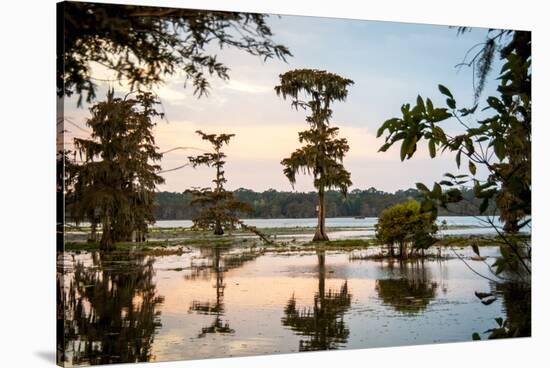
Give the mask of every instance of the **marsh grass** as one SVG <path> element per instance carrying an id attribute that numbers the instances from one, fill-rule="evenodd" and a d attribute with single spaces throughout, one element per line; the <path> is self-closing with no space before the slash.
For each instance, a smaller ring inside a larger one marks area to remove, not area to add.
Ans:
<path id="1" fill-rule="evenodd" d="M 189 237 L 181 239 L 174 239 L 148 240 L 142 243 L 130 242 L 115 243 L 115 250 L 120 251 L 131 251 L 153 256 L 178 255 L 192 251 L 192 248 L 213 247 L 219 247 L 237 249 L 254 248 L 262 252 L 285 254 L 305 254 L 323 251 L 349 252 L 351 261 L 370 260 L 382 260 L 392 258 L 385 251 L 385 246 L 373 238 L 363 238 L 341 239 L 329 241 L 313 242 L 308 239 L 293 238 L 284 240 L 276 238 L 274 229 L 269 229 L 272 233 L 273 244 L 267 245 L 255 237 L 244 237 L 240 234 L 235 232 L 221 236 L 214 236 L 210 233 L 185 229 L 183 231 Z M 464 249 L 475 245 L 479 247 L 488 246 L 498 246 L 498 240 L 495 236 L 479 235 L 466 235 L 462 236 L 441 236 L 437 242 L 431 247 L 432 251 L 426 252 L 422 259 L 445 259 L 448 255 L 442 255 L 440 250 L 449 248 Z M 99 251 L 99 242 L 69 241 L 65 243 L 65 251 L 76 252 Z M 168 229 L 168 233 L 182 230 L 179 228 Z M 423 257 L 419 255 L 412 255 L 411 259 L 418 259 Z M 528 236 L 518 235 L 518 237 L 527 238 Z M 367 254 L 361 251 L 372 250 Z M 154 229 L 153 234 L 158 230 Z M 352 253 L 359 250 L 359 253 Z"/>
<path id="2" fill-rule="evenodd" d="M 493 246 L 498 245 L 502 240 L 496 235 L 475 235 L 451 236 L 441 236 L 437 242 L 433 245 L 435 246 L 450 247 L 448 246 L 457 247 L 468 247 L 473 245 L 477 245 L 478 247 L 487 246 Z M 531 236 L 523 234 L 517 235 L 506 235 L 510 240 L 523 241 L 529 241 Z"/>

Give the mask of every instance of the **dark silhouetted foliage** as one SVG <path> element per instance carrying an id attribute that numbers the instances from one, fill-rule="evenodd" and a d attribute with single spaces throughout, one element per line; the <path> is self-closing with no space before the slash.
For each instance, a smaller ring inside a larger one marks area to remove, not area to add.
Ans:
<path id="1" fill-rule="evenodd" d="M 70 96 L 75 93 L 79 96 L 78 105 L 85 96 L 87 102 L 94 101 L 96 94 L 96 80 L 91 73 L 94 63 L 115 72 L 117 80 L 125 80 L 133 89 L 148 88 L 164 81 L 165 77 L 182 72 L 199 96 L 207 93 L 209 85 L 207 76 L 214 75 L 227 80 L 229 68 L 218 60 L 215 53 L 206 50 L 207 46 L 232 47 L 264 59 L 275 58 L 284 59 L 292 54 L 285 46 L 274 43 L 271 30 L 266 21 L 267 15 L 247 13 L 110 4 L 78 2 L 64 2 L 59 6 L 60 30 L 61 41 L 58 46 L 57 75 L 57 92 L 59 97 Z"/>
<path id="2" fill-rule="evenodd" d="M 235 198 L 250 205 L 252 211 L 248 213 L 243 213 L 241 217 L 256 218 L 309 218 L 316 217 L 316 206 L 318 202 L 318 194 L 314 192 L 283 192 L 272 189 L 261 192 L 256 192 L 249 189 L 240 188 L 232 192 Z M 326 191 L 325 196 L 327 217 L 377 217 L 386 208 L 411 199 L 422 200 L 421 193 L 416 189 L 401 190 L 391 193 L 372 188 L 365 190 L 354 189 L 344 199 L 338 191 Z M 192 197 L 191 193 L 157 192 L 156 199 L 155 217 L 159 220 L 178 219 L 191 219 L 197 215 L 199 209 L 191 205 Z M 464 216 L 479 215 L 479 205 L 481 201 L 475 198 L 472 190 L 462 189 L 463 200 L 457 203 L 450 204 L 445 208 L 439 208 L 439 215 L 460 215 Z M 491 200 L 489 208 L 494 208 L 494 204 Z"/>
<path id="3" fill-rule="evenodd" d="M 220 150 L 222 146 L 229 143 L 234 134 L 206 134 L 199 130 L 196 133 L 200 135 L 202 139 L 211 143 L 214 151 L 188 158 L 193 167 L 202 165 L 215 168 L 215 178 L 213 179 L 214 187 L 210 188 L 193 189 L 189 191 L 192 195 L 191 205 L 199 206 L 200 210 L 193 218 L 193 227 L 197 229 L 212 229 L 215 235 L 222 235 L 228 229 L 234 229 L 241 224 L 238 217 L 238 213 L 244 213 L 252 210 L 246 203 L 236 200 L 231 192 L 225 190 L 224 185 L 226 182 L 224 169 L 226 154 Z"/>
<path id="4" fill-rule="evenodd" d="M 459 202 L 463 197 L 457 187 L 469 182 L 473 187 L 475 197 L 481 200 L 479 211 L 490 215 L 489 204 L 493 199 L 501 219 L 504 223 L 504 232 L 514 234 L 530 224 L 531 206 L 531 33 L 523 31 L 507 31 L 502 33 L 502 37 L 507 36 L 499 48 L 500 57 L 504 63 L 499 76 L 500 83 L 497 89 L 498 96 L 488 96 L 484 110 L 493 114 L 469 124 L 476 113 L 477 105 L 470 108 L 457 108 L 457 102 L 450 90 L 439 84 L 439 90 L 446 98 L 447 107 L 436 108 L 429 98 L 417 97 L 416 105 L 404 104 L 401 109 L 402 116 L 385 121 L 378 131 L 379 137 L 386 133 L 385 143 L 379 150 L 385 151 L 394 144 L 401 142 L 401 160 L 408 159 L 415 154 L 418 141 L 427 140 L 431 157 L 435 157 L 438 151 L 449 151 L 455 153 L 457 168 L 465 160 L 470 174 L 456 175 L 447 172 L 445 179 L 433 185 L 432 190 L 420 182 L 416 186 L 424 195 L 423 208 L 437 213 L 438 207 L 445 207 L 450 203 Z M 530 242 L 517 242 L 515 238 L 502 235 L 503 245 L 503 257 L 494 264 L 497 275 L 507 269 L 514 269 L 518 263 L 530 275 Z M 441 123 L 452 118 L 463 129 L 463 133 L 451 135 L 443 130 Z M 481 178 L 477 172 L 478 165 L 484 167 L 490 172 L 486 178 Z"/>
<path id="5" fill-rule="evenodd" d="M 131 240 L 132 234 L 136 234 L 136 240 L 142 240 L 147 230 L 147 225 L 154 222 L 153 208 L 156 185 L 163 183 L 164 179 L 157 174 L 161 167 L 156 164 L 162 156 L 157 150 L 152 130 L 155 124 L 153 118 L 163 116 L 154 109 L 157 101 L 150 93 L 141 93 L 132 98 L 128 95 L 124 98 L 114 97 L 114 91 L 109 90 L 106 101 L 100 102 L 90 108 L 91 116 L 85 124 L 93 130 L 90 139 L 75 138 L 75 161 L 66 161 L 68 175 L 67 204 L 71 218 L 77 222 L 87 220 L 92 223 L 93 233 L 96 225 L 100 222 L 102 231 L 101 248 L 107 250 L 113 247 L 114 242 Z"/>

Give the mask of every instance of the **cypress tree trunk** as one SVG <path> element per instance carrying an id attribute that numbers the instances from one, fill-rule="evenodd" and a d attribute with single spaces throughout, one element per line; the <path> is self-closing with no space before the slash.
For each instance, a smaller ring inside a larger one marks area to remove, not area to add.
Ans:
<path id="1" fill-rule="evenodd" d="M 216 181 L 215 179 L 216 187 L 215 191 L 218 195 L 222 190 L 223 188 L 222 183 L 223 175 L 221 171 L 221 166 L 220 159 L 218 158 L 216 162 Z M 214 231 L 214 235 L 222 235 L 224 234 L 224 230 L 218 217 L 216 215 Z M 220 151 L 219 147 L 215 149 L 215 150 L 217 157 L 221 157 L 220 156 Z M 217 202 L 216 206 L 224 205 L 221 203 Z"/>
<path id="2" fill-rule="evenodd" d="M 112 233 L 109 227 L 103 229 L 102 235 L 100 243 L 100 249 L 102 250 L 109 251 L 114 249 L 112 235 Z"/>
<path id="3" fill-rule="evenodd" d="M 97 222 L 94 220 L 92 220 L 91 223 L 91 231 L 89 239 L 89 242 L 93 242 L 97 241 Z"/>
<path id="4" fill-rule="evenodd" d="M 102 236 L 100 242 L 100 250 L 109 251 L 114 249 L 113 236 L 108 215 L 103 218 L 104 219 L 102 223 Z"/>
<path id="5" fill-rule="evenodd" d="M 215 221 L 214 235 L 223 235 L 224 233 L 223 227 L 221 226 L 221 222 L 218 220 Z"/>
<path id="6" fill-rule="evenodd" d="M 316 231 L 314 236 L 313 241 L 328 241 L 329 239 L 326 233 L 325 224 L 325 194 L 324 187 L 320 187 L 318 194 L 319 201 L 318 208 L 318 223 Z"/>

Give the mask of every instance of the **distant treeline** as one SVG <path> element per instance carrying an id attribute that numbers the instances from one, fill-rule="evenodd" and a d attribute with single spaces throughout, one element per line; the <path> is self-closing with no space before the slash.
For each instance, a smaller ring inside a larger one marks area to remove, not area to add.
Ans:
<path id="1" fill-rule="evenodd" d="M 315 192 L 304 193 L 298 192 L 282 192 L 272 189 L 262 192 L 256 192 L 248 189 L 240 188 L 233 192 L 236 198 L 251 205 L 253 209 L 253 213 L 242 217 L 255 218 L 310 218 L 316 216 L 317 196 Z M 387 207 L 412 199 L 420 199 L 420 193 L 415 189 L 399 190 L 394 193 L 390 193 L 371 188 L 366 190 L 352 190 L 345 198 L 337 191 L 329 191 L 326 195 L 326 205 L 327 217 L 354 217 L 358 216 L 371 217 L 376 217 Z M 191 204 L 191 193 L 159 192 L 156 196 L 157 205 L 155 211 L 155 215 L 157 220 L 180 219 L 191 219 L 196 215 L 199 209 Z M 474 192 L 469 189 L 462 189 L 464 200 L 458 203 L 450 205 L 448 209 L 440 209 L 439 215 L 479 215 L 479 200 L 474 198 Z M 495 203 L 491 203 L 487 212 L 492 214 Z"/>

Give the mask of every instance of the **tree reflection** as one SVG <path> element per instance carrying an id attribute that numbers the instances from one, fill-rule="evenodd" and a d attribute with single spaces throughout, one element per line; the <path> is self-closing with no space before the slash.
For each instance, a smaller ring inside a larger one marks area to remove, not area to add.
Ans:
<path id="1" fill-rule="evenodd" d="M 294 294 L 290 299 L 285 308 L 285 317 L 282 318 L 282 324 L 289 327 L 298 334 L 307 337 L 307 339 L 301 339 L 299 345 L 299 351 L 327 350 L 339 348 L 342 344 L 346 343 L 349 336 L 349 330 L 344 322 L 343 317 L 345 313 L 349 308 L 351 304 L 351 296 L 348 292 L 347 281 L 343 283 L 338 292 L 329 289 L 325 292 L 325 252 L 320 250 L 317 254 L 318 260 L 318 290 L 314 296 L 314 303 L 312 307 L 306 307 L 298 310 Z"/>
<path id="2" fill-rule="evenodd" d="M 400 278 L 380 279 L 376 281 L 376 289 L 378 296 L 384 304 L 392 306 L 398 312 L 413 315 L 423 312 L 435 297 L 438 284 L 432 281 L 428 269 L 424 265 L 422 261 L 412 261 L 410 262 L 399 262 L 399 270 Z M 394 265 L 391 262 L 388 267 L 393 270 Z"/>
<path id="3" fill-rule="evenodd" d="M 508 332 L 506 337 L 531 337 L 531 286 L 528 284 L 517 282 L 508 282 L 506 283 L 496 284 L 496 292 L 503 296 L 503 307 L 506 314 Z"/>
<path id="4" fill-rule="evenodd" d="M 198 335 L 199 338 L 203 338 L 208 334 L 214 334 L 219 333 L 224 334 L 228 334 L 236 332 L 229 325 L 228 320 L 222 320 L 225 312 L 224 293 L 226 286 L 224 282 L 224 273 L 231 269 L 240 267 L 245 263 L 258 257 L 260 253 L 254 250 L 246 251 L 235 253 L 228 253 L 229 249 L 228 247 L 215 246 L 202 248 L 200 253 L 209 261 L 206 263 L 192 264 L 192 273 L 186 277 L 187 279 L 206 278 L 213 276 L 215 279 L 214 287 L 216 291 L 216 295 L 214 301 L 193 301 L 188 311 L 209 315 L 213 315 L 214 319 L 210 325 L 203 327 Z"/>
<path id="5" fill-rule="evenodd" d="M 95 252 L 92 257 L 92 266 L 86 266 L 78 261 L 74 266 L 74 275 L 70 282 L 65 301 L 65 322 L 66 356 L 73 365 L 145 362 L 152 360 L 151 348 L 156 330 L 161 326 L 158 308 L 163 301 L 163 297 L 158 296 L 154 279 L 153 258 L 126 252 L 104 253 Z"/>

